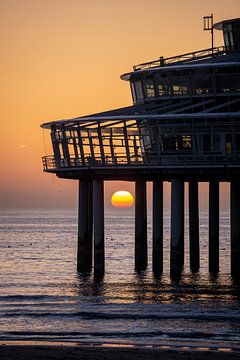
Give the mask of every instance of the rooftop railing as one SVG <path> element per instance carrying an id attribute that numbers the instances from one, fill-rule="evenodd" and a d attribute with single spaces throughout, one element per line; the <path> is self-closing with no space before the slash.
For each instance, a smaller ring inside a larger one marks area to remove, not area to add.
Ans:
<path id="1" fill-rule="evenodd" d="M 171 57 L 163 58 L 165 57 L 160 57 L 159 59 L 148 62 L 143 63 L 136 65 L 133 66 L 133 70 L 135 71 L 152 68 L 155 67 L 163 66 L 175 64 L 182 64 L 190 62 L 194 62 L 199 60 L 204 59 L 215 57 L 221 55 L 225 55 L 226 51 L 225 47 L 221 46 L 223 47 L 218 47 L 210 48 L 198 51 L 192 52 L 187 53 Z"/>

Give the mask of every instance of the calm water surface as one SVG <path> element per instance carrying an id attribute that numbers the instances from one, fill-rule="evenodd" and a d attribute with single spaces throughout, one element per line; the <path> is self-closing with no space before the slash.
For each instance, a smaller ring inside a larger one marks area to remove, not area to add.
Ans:
<path id="1" fill-rule="evenodd" d="M 42 210 L 1 210 L 0 215 L 0 278 L 0 341 L 16 340 L 75 341 L 83 343 L 140 345 L 228 348 L 240 349 L 240 293 L 238 287 L 232 283 L 230 275 L 229 253 L 229 212 L 222 212 L 220 222 L 220 254 L 221 270 L 218 277 L 211 278 L 207 271 L 207 237 L 208 233 L 207 212 L 201 212 L 200 217 L 201 253 L 201 268 L 199 273 L 194 275 L 189 270 L 189 261 L 188 250 L 185 255 L 185 269 L 180 282 L 174 283 L 169 276 L 169 259 L 170 217 L 168 211 L 164 215 L 164 275 L 159 279 L 155 279 L 151 271 L 151 260 L 149 256 L 149 270 L 138 276 L 134 271 L 134 211 L 116 210 L 106 211 L 106 275 L 102 280 L 94 279 L 93 275 L 82 277 L 76 271 L 76 252 L 77 226 L 76 211 Z M 149 255 L 151 254 L 151 213 L 148 220 L 149 246 Z M 186 219 L 186 245 L 188 249 L 188 228 Z"/>

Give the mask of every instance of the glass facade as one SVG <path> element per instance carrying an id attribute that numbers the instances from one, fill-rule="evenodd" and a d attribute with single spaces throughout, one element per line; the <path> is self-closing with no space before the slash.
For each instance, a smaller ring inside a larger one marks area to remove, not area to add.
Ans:
<path id="1" fill-rule="evenodd" d="M 133 97 L 133 103 L 141 102 L 145 100 L 161 97 L 192 95 L 192 96 L 231 93 L 240 93 L 240 66 L 233 66 L 231 67 L 225 67 L 205 68 L 177 70 L 162 70 L 158 72 L 152 72 L 152 74 L 147 76 L 144 74 L 140 77 L 136 78 L 132 77 L 131 82 L 131 86 Z"/>

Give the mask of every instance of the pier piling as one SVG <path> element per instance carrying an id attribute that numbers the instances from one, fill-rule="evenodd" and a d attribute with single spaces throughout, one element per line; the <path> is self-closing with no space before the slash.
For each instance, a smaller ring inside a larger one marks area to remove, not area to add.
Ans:
<path id="1" fill-rule="evenodd" d="M 163 184 L 162 180 L 153 180 L 153 215 L 152 221 L 153 225 L 152 246 L 152 265 L 154 274 L 161 274 L 163 271 Z"/>
<path id="2" fill-rule="evenodd" d="M 94 232 L 94 272 L 97 274 L 103 274 L 105 267 L 105 261 L 104 256 L 105 258 L 104 241 L 104 184 L 102 180 L 93 180 L 93 210 Z"/>
<path id="3" fill-rule="evenodd" d="M 240 281 L 240 225 L 240 184 L 239 179 L 235 179 L 231 181 L 231 188 L 230 192 L 231 192 L 230 198 L 231 204 L 231 274 L 234 279 Z"/>
<path id="4" fill-rule="evenodd" d="M 198 182 L 195 180 L 191 180 L 193 181 L 189 181 L 189 248 L 190 264 L 190 268 L 192 272 L 196 272 L 199 270 L 200 264 L 200 260 L 199 237 L 199 203 L 198 186 Z"/>
<path id="5" fill-rule="evenodd" d="M 209 182 L 209 273 L 218 273 L 219 269 L 219 182 L 214 180 Z"/>
<path id="6" fill-rule="evenodd" d="M 170 261 L 170 271 L 172 274 L 181 272 L 184 264 L 184 182 L 178 179 L 174 179 L 171 183 L 171 238 Z"/>
<path id="7" fill-rule="evenodd" d="M 90 181 L 80 181 L 79 184 L 79 193 L 78 228 L 78 240 L 77 263 L 77 267 L 78 271 L 83 272 L 87 272 L 91 271 L 92 267 L 92 189 L 92 185 Z"/>
<path id="8" fill-rule="evenodd" d="M 137 179 L 135 185 L 135 269 L 138 271 L 142 271 L 146 269 L 147 265 L 147 219 L 146 196 L 146 181 L 141 179 Z"/>

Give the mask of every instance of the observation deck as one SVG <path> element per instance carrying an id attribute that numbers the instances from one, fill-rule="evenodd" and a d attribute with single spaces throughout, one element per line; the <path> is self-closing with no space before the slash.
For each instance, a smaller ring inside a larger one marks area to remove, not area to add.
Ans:
<path id="1" fill-rule="evenodd" d="M 228 180 L 234 174 L 240 173 L 240 133 L 239 112 L 224 113 L 217 113 L 204 112 L 177 114 L 165 113 L 160 115 L 154 114 L 146 115 L 96 116 L 55 123 L 52 127 L 52 139 L 55 155 L 43 157 L 44 170 L 48 172 L 55 172 L 59 177 L 74 178 L 83 178 L 91 174 L 106 176 L 107 179 L 125 179 L 136 172 L 144 173 L 150 181 L 155 175 L 160 175 L 167 180 L 173 175 L 193 175 L 194 173 L 204 179 L 215 172 L 223 180 Z M 235 99 L 234 104 L 240 106 L 240 99 Z"/>

